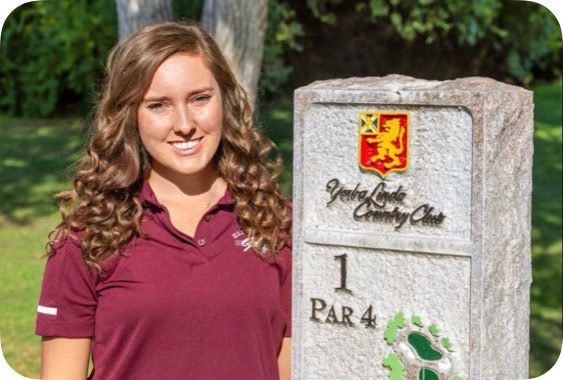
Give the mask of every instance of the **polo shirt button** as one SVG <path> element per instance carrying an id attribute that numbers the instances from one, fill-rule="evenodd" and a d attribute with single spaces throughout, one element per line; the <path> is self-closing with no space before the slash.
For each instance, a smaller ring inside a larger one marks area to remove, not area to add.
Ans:
<path id="1" fill-rule="evenodd" d="M 197 242 L 199 246 L 204 246 L 206 242 L 205 243 L 205 239 L 201 238 L 203 239 L 199 239 L 198 242 Z"/>
<path id="2" fill-rule="evenodd" d="M 204 219 L 207 223 L 209 221 L 211 217 L 209 216 L 211 215 L 207 214 L 204 216 Z"/>

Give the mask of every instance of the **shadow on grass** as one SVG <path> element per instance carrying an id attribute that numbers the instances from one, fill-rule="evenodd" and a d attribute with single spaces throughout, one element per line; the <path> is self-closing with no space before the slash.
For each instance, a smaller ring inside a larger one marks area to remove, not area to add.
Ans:
<path id="1" fill-rule="evenodd" d="M 83 143 L 81 132 L 82 123 L 73 120 L 0 120 L 0 226 L 6 222 L 18 225 L 27 225 L 36 218 L 52 213 L 56 208 L 52 200 L 47 194 L 53 194 L 66 188 L 70 174 L 68 170 L 78 157 L 78 153 Z"/>

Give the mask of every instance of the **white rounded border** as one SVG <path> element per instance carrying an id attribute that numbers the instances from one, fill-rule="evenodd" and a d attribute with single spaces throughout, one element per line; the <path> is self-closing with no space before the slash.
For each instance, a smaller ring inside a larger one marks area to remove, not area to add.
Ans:
<path id="1" fill-rule="evenodd" d="M 6 19 L 12 11 L 21 5 L 35 0 L 2 0 L 0 3 L 0 40 L 1 38 L 1 32 Z M 28 380 L 31 379 L 20 375 L 12 369 L 6 361 L 2 352 L 0 339 L 0 379 L 11 380 Z M 535 2 L 547 8 L 554 14 L 558 21 L 561 29 L 563 13 L 563 1 L 559 0 L 519 0 L 522 1 L 528 1 Z M 542 376 L 534 378 L 538 380 L 557 380 L 563 378 L 563 356 L 560 350 L 560 355 L 558 360 L 552 368 Z M 563 348 L 563 341 L 562 343 L 562 350 Z"/>

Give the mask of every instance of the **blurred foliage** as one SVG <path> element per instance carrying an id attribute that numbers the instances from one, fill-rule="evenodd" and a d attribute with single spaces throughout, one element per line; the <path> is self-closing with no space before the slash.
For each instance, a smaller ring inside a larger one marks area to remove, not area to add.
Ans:
<path id="1" fill-rule="evenodd" d="M 477 47 L 479 58 L 485 61 L 489 58 L 496 61 L 499 55 L 505 58 L 506 69 L 516 82 L 530 86 L 537 75 L 540 79 L 561 77 L 562 42 L 561 29 L 555 17 L 547 8 L 532 2 L 509 0 L 351 0 L 358 12 L 364 13 L 376 23 L 390 23 L 397 32 L 407 41 L 412 41 L 421 36 L 425 38 L 427 44 L 442 43 L 453 43 L 463 46 Z M 338 22 L 337 15 L 333 10 L 343 0 L 307 0 L 307 5 L 314 16 L 323 22 L 333 25 Z"/>
<path id="2" fill-rule="evenodd" d="M 315 17 L 325 23 L 332 25 L 336 24 L 337 20 L 336 13 L 329 11 L 330 6 L 339 5 L 343 0 L 307 0 L 307 5 Z"/>
<path id="3" fill-rule="evenodd" d="M 262 67 L 262 73 L 259 85 L 261 94 L 275 94 L 279 89 L 282 84 L 286 82 L 288 76 L 293 71 L 293 67 L 284 60 L 285 54 L 289 51 L 301 51 L 302 48 L 298 41 L 304 35 L 302 25 L 297 21 L 295 11 L 285 2 L 277 0 L 268 0 L 268 23 L 265 40 Z"/>
<path id="4" fill-rule="evenodd" d="M 561 28 L 554 16 L 548 9 L 538 4 L 525 1 L 521 1 L 518 7 L 506 7 L 499 22 L 500 27 L 509 31 L 509 35 L 503 39 L 502 44 L 497 49 L 507 51 L 507 64 L 510 73 L 521 82 L 528 85 L 537 77 L 552 78 L 561 76 L 562 64 L 562 39 Z"/>
<path id="5" fill-rule="evenodd" d="M 58 0 L 36 2 L 18 7 L 7 20 L 2 31 L 2 42 L 0 46 L 0 110 L 5 113 L 29 116 L 44 116 L 52 114 L 63 99 L 71 102 L 82 101 L 93 95 L 94 86 L 103 68 L 103 62 L 108 51 L 117 39 L 117 19 L 115 6 L 112 0 L 95 1 L 85 0 Z"/>
<path id="6" fill-rule="evenodd" d="M 449 33 L 454 33 L 458 43 L 473 45 L 490 33 L 506 35 L 506 31 L 501 30 L 495 25 L 501 6 L 501 1 L 495 0 L 380 0 L 359 1 L 356 8 L 359 12 L 369 10 L 373 19 L 381 17 L 388 17 L 395 29 L 407 40 L 412 40 L 419 35 L 424 35 L 428 44 L 434 42 Z"/>

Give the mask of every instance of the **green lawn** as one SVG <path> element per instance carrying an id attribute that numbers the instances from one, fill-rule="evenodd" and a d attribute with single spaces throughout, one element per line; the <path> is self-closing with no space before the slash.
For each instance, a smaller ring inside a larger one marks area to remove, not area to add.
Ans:
<path id="1" fill-rule="evenodd" d="M 33 334 L 36 305 L 44 261 L 39 258 L 43 253 L 47 234 L 58 221 L 58 215 L 49 195 L 68 187 L 69 167 L 77 159 L 83 140 L 82 123 L 76 119 L 44 120 L 18 120 L 0 117 L 0 331 L 3 352 L 10 365 L 22 375 L 34 378 L 38 377 L 39 354 L 39 339 Z M 530 371 L 530 378 L 546 372 L 555 362 L 561 349 L 562 336 L 562 237 L 561 232 L 562 206 L 562 172 L 561 81 L 538 87 L 535 92 L 536 114 L 533 209 L 533 268 Z M 278 144 L 288 168 L 291 168 L 292 141 L 293 137 L 291 108 L 289 104 L 263 107 L 261 114 L 264 129 Z M 291 174 L 289 169 L 282 178 L 282 188 L 286 194 L 291 194 Z"/>
<path id="2" fill-rule="evenodd" d="M 533 282 L 531 292 L 530 377 L 536 377 L 549 370 L 558 358 L 562 342 L 562 172 L 562 83 L 559 81 L 548 85 L 540 86 L 534 91 L 535 115 L 534 160 L 532 214 L 532 254 Z"/>

